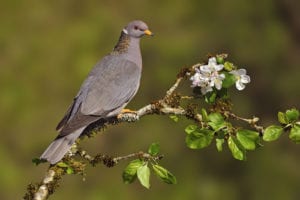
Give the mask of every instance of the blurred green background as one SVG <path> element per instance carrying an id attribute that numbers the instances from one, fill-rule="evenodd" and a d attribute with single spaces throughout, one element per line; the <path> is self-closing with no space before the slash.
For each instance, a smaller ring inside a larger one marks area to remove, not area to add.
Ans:
<path id="1" fill-rule="evenodd" d="M 143 19 L 155 34 L 154 38 L 144 38 L 141 45 L 144 65 L 141 87 L 136 97 L 128 107 L 136 109 L 163 96 L 167 88 L 172 84 L 179 69 L 184 66 L 189 66 L 206 58 L 206 54 L 226 52 L 230 54 L 230 60 L 242 67 L 247 69 L 252 81 L 243 92 L 233 91 L 232 95 L 237 113 L 246 117 L 259 116 L 265 125 L 275 122 L 277 111 L 286 109 L 292 106 L 299 108 L 300 92 L 299 88 L 300 80 L 299 60 L 300 50 L 300 3 L 296 0 L 254 0 L 250 1 L 230 0 L 224 1 L 172 0 L 160 1 L 156 0 L 104 1 L 89 0 L 83 1 L 34 1 L 2 0 L 0 10 L 0 123 L 1 130 L 0 153 L 0 199 L 21 199 L 28 183 L 40 181 L 47 167 L 46 163 L 36 167 L 31 163 L 31 159 L 39 156 L 56 135 L 54 128 L 66 110 L 88 72 L 98 60 L 113 48 L 123 27 L 133 19 Z M 110 128 L 93 139 L 84 141 L 83 145 L 92 153 L 102 152 L 111 155 L 123 155 L 133 152 L 146 149 L 151 142 L 160 142 L 162 153 L 166 155 L 161 164 L 169 169 L 177 176 L 178 184 L 172 186 L 164 184 L 152 177 L 152 188 L 148 191 L 137 183 L 126 185 L 122 183 L 121 173 L 127 162 L 110 169 L 100 166 L 88 169 L 85 182 L 80 176 L 65 176 L 60 187 L 50 199 L 133 199 L 179 199 L 234 200 L 238 199 L 273 200 L 300 199 L 300 156 L 300 146 L 294 144 L 284 135 L 279 141 L 268 143 L 257 151 L 248 153 L 248 162 L 235 161 L 227 149 L 221 153 L 217 153 L 214 145 L 204 150 L 194 151 L 187 148 L 184 142 L 184 123 L 175 124 L 167 116 L 148 116 L 133 124 L 124 123 Z M 182 90 L 188 95 L 191 91 L 187 84 Z"/>

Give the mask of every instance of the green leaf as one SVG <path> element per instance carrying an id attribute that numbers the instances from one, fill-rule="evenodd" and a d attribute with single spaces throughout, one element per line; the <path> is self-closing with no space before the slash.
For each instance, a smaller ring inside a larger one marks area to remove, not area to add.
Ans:
<path id="1" fill-rule="evenodd" d="M 36 166 L 40 164 L 41 163 L 47 162 L 48 161 L 38 158 L 33 158 L 32 160 L 32 164 L 33 162 Z"/>
<path id="2" fill-rule="evenodd" d="M 160 151 L 160 145 L 157 143 L 152 143 L 149 148 L 148 151 L 149 154 L 153 156 L 157 155 Z"/>
<path id="3" fill-rule="evenodd" d="M 56 165 L 61 168 L 65 168 L 67 174 L 74 174 L 74 172 L 73 168 L 68 165 L 68 164 L 61 161 L 62 162 L 58 162 Z"/>
<path id="4" fill-rule="evenodd" d="M 145 164 L 141 166 L 137 169 L 137 176 L 141 184 L 148 189 L 150 188 L 150 170 L 147 164 Z"/>
<path id="5" fill-rule="evenodd" d="M 282 124 L 288 124 L 289 122 L 287 117 L 285 113 L 281 112 L 278 112 L 277 117 L 278 115 L 278 121 Z"/>
<path id="6" fill-rule="evenodd" d="M 65 168 L 69 167 L 69 165 L 63 162 L 59 162 L 56 164 L 58 167 Z"/>
<path id="7" fill-rule="evenodd" d="M 256 147 L 256 142 L 259 136 L 259 133 L 254 131 L 248 130 L 238 130 L 237 133 L 237 139 L 243 147 L 247 150 L 254 150 Z"/>
<path id="8" fill-rule="evenodd" d="M 226 61 L 224 64 L 224 69 L 227 71 L 233 71 L 231 70 L 235 69 L 235 67 L 233 63 Z"/>
<path id="9" fill-rule="evenodd" d="M 228 88 L 235 84 L 236 80 L 235 74 L 234 76 L 233 74 L 226 72 L 222 73 L 225 75 L 225 78 L 222 82 L 222 88 Z"/>
<path id="10" fill-rule="evenodd" d="M 172 119 L 174 122 L 178 122 L 179 121 L 179 117 L 176 115 L 171 115 L 169 116 L 171 120 Z"/>
<path id="11" fill-rule="evenodd" d="M 198 129 L 193 132 L 192 132 L 186 136 L 186 140 L 185 140 L 188 147 L 192 149 L 199 149 L 204 148 L 211 144 L 212 140 L 214 136 L 214 132 L 210 130 L 204 129 Z"/>
<path id="12" fill-rule="evenodd" d="M 272 126 L 267 127 L 264 132 L 263 135 L 263 140 L 268 142 L 276 140 L 279 138 L 283 131 L 283 128 L 279 126 L 274 125 L 270 125 Z"/>
<path id="13" fill-rule="evenodd" d="M 198 127 L 199 126 L 193 125 L 189 125 L 185 128 L 185 132 L 188 134 L 189 134 L 195 131 Z"/>
<path id="14" fill-rule="evenodd" d="M 217 91 L 218 97 L 222 99 L 229 99 L 229 97 L 230 97 L 228 93 L 228 89 L 226 88 L 221 88 L 221 89 Z"/>
<path id="15" fill-rule="evenodd" d="M 295 121 L 299 119 L 299 111 L 296 109 L 294 108 L 286 111 L 286 116 L 289 122 L 291 122 Z"/>
<path id="16" fill-rule="evenodd" d="M 227 144 L 228 142 L 228 146 L 234 158 L 240 160 L 246 160 L 246 153 L 242 146 L 239 143 L 233 136 L 230 136 L 228 139 Z"/>
<path id="17" fill-rule="evenodd" d="M 202 108 L 201 111 L 203 120 L 206 122 L 209 121 L 208 116 L 206 109 Z"/>
<path id="18" fill-rule="evenodd" d="M 68 174 L 74 174 L 74 172 L 73 168 L 69 167 L 67 167 L 66 172 Z"/>
<path id="19" fill-rule="evenodd" d="M 159 165 L 154 165 L 152 166 L 155 173 L 161 180 L 168 184 L 176 184 L 177 182 L 176 177 L 170 172 L 166 169 Z"/>
<path id="20" fill-rule="evenodd" d="M 300 125 L 296 124 L 291 128 L 291 130 L 289 136 L 289 138 L 293 141 L 298 144 L 300 143 Z"/>
<path id="21" fill-rule="evenodd" d="M 226 140 L 222 139 L 216 138 L 216 147 L 219 153 L 220 152 L 223 150 L 223 145 L 225 141 Z"/>
<path id="22" fill-rule="evenodd" d="M 224 122 L 224 120 L 223 116 L 219 113 L 211 113 L 208 117 L 209 121 L 213 122 L 217 124 L 220 124 Z"/>
<path id="23" fill-rule="evenodd" d="M 226 126 L 226 124 L 223 117 L 220 113 L 211 113 L 208 117 L 208 118 L 210 122 L 207 123 L 213 128 L 213 130 L 217 131 Z"/>
<path id="24" fill-rule="evenodd" d="M 142 161 L 138 159 L 131 161 L 124 170 L 122 175 L 123 179 L 123 182 L 127 184 L 131 183 L 135 180 L 137 172 L 137 169 L 142 166 L 145 162 Z"/>
<path id="25" fill-rule="evenodd" d="M 206 94 L 205 95 L 205 102 L 209 104 L 211 104 L 215 103 L 215 102 L 217 95 L 216 91 L 211 91 L 213 92 L 210 92 Z"/>

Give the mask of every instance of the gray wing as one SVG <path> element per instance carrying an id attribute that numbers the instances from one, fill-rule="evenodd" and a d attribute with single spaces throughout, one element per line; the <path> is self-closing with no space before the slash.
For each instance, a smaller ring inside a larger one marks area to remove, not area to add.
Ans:
<path id="1" fill-rule="evenodd" d="M 136 64 L 121 57 L 107 56 L 95 66 L 83 84 L 78 94 L 74 100 L 67 113 L 57 127 L 60 131 L 59 137 L 67 135 L 77 129 L 88 125 L 101 118 L 117 115 L 133 97 L 136 93 L 138 88 L 141 74 L 141 67 L 136 65 Z"/>

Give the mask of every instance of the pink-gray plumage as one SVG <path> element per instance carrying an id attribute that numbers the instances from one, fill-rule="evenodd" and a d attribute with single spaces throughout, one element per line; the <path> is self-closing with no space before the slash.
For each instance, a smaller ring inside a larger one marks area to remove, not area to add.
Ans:
<path id="1" fill-rule="evenodd" d="M 82 133 L 86 127 L 97 120 L 117 116 L 135 95 L 139 87 L 142 68 L 142 60 L 140 48 L 140 38 L 144 35 L 152 35 L 145 23 L 139 20 L 136 20 L 129 23 L 122 31 L 118 42 L 113 51 L 98 62 L 91 71 L 86 79 L 83 83 L 79 91 L 65 115 L 56 128 L 59 134 L 53 142 L 49 146 L 41 156 L 40 158 L 49 161 L 52 165 L 60 161 L 75 141 Z"/>

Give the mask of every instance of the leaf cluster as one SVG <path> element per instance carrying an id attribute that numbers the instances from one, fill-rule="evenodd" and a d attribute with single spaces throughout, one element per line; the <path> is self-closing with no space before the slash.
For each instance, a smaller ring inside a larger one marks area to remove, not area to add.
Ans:
<path id="1" fill-rule="evenodd" d="M 124 183 L 128 184 L 132 183 L 137 179 L 138 179 L 141 185 L 148 189 L 150 188 L 150 180 L 151 172 L 155 172 L 154 173 L 159 179 L 168 184 L 176 184 L 177 182 L 176 177 L 168 170 L 162 166 L 158 164 L 157 160 L 151 157 L 147 159 L 136 159 L 130 162 L 124 170 L 122 175 Z M 148 149 L 148 153 L 152 156 L 156 156 L 158 155 L 160 151 L 160 147 L 158 143 L 152 143 Z"/>

